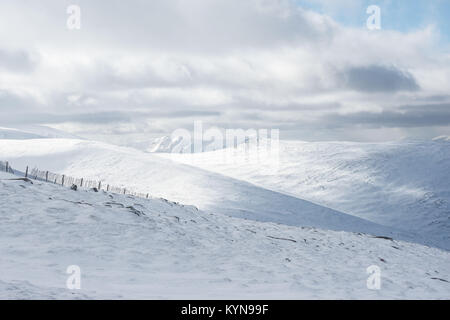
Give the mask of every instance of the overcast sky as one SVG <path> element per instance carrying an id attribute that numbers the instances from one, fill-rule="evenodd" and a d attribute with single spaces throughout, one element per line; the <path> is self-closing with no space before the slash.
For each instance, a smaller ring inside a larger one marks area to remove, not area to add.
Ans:
<path id="1" fill-rule="evenodd" d="M 49 1 L 4 0 L 0 4 L 0 125 L 44 124 L 86 137 L 124 143 L 170 134 L 177 128 L 192 129 L 194 120 L 203 120 L 204 127 L 280 129 L 281 138 L 312 140 L 384 141 L 408 137 L 429 138 L 450 133 L 450 49 L 449 1 L 395 0 L 376 1 L 356 0 L 153 0 L 104 1 L 94 0 Z M 366 9 L 371 3 L 381 7 L 381 30 L 368 30 Z M 67 29 L 67 6 L 75 4 L 81 8 L 81 30 Z"/>

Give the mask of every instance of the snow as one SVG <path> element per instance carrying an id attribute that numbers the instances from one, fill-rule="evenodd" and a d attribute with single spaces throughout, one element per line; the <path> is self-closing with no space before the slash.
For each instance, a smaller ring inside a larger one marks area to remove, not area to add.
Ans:
<path id="1" fill-rule="evenodd" d="M 184 151 L 187 152 L 186 148 L 191 149 L 191 145 L 183 145 L 182 140 L 180 139 L 171 139 L 173 138 L 167 136 L 163 136 L 163 137 L 155 139 L 151 142 L 149 147 L 145 148 L 146 150 L 144 151 L 153 152 L 165 152 L 170 153 L 177 148 L 178 148 L 180 152 Z"/>
<path id="2" fill-rule="evenodd" d="M 368 144 L 334 142 L 311 143 L 281 140 L 279 162 L 268 159 L 256 165 L 249 162 L 242 145 L 233 151 L 231 163 L 226 150 L 193 154 L 155 154 L 93 141 L 66 138 L 0 139 L 0 160 L 9 162 L 14 169 L 24 171 L 27 166 L 94 180 L 152 195 L 150 199 L 80 189 L 76 192 L 61 186 L 33 180 L 25 181 L 9 173 L 0 172 L 0 299 L 347 299 L 446 299 L 450 298 L 449 205 L 449 142 L 439 141 Z M 66 268 L 71 265 L 79 265 L 82 275 L 82 290 L 66 289 Z M 369 290 L 366 285 L 368 267 L 374 265 L 381 269 L 381 290 Z"/>
<path id="3" fill-rule="evenodd" d="M 42 138 L 44 137 L 33 133 L 26 132 L 13 128 L 8 128 L 0 127 L 0 139 L 31 139 Z"/>
<path id="4" fill-rule="evenodd" d="M 450 143 L 443 141 L 405 141 L 385 143 L 317 142 L 280 141 L 279 162 L 268 161 L 255 165 L 248 161 L 248 157 L 242 145 L 233 152 L 231 162 L 227 156 L 228 149 L 196 154 L 176 154 L 166 155 L 170 159 L 255 184 L 261 187 L 297 197 L 355 216 L 383 225 L 419 234 L 441 247 L 450 250 Z"/>
<path id="5" fill-rule="evenodd" d="M 0 179 L 17 179 L 18 177 L 10 173 L 8 173 L 0 171 Z"/>
<path id="6" fill-rule="evenodd" d="M 168 199 L 189 205 L 193 205 L 204 211 L 225 214 L 231 216 L 259 221 L 280 223 L 295 226 L 306 226 L 339 231 L 362 232 L 380 236 L 386 236 L 435 246 L 433 239 L 424 238 L 419 235 L 384 226 L 285 194 L 269 190 L 232 178 L 170 161 L 157 154 L 151 154 L 127 148 L 114 146 L 98 142 L 62 139 L 42 139 L 29 141 L 25 140 L 21 141 L 0 140 L 0 155 L 8 159 L 14 168 L 24 170 L 25 166 L 36 167 L 42 170 L 48 170 L 80 178 L 102 180 L 102 186 L 109 184 L 133 189 L 138 192 Z"/>
<path id="7" fill-rule="evenodd" d="M 133 144 L 132 147 L 144 151 L 152 153 L 185 153 L 209 151 L 223 149 L 223 143 L 222 146 L 215 146 L 214 140 L 208 141 L 198 140 L 191 142 L 186 141 L 179 137 L 173 138 L 168 136 L 164 136 L 159 138 L 153 139 L 150 143 L 146 142 Z M 196 150 L 195 145 L 201 146 L 200 150 Z"/>
<path id="8" fill-rule="evenodd" d="M 0 139 L 15 139 L 19 140 L 26 139 L 31 139 L 54 138 L 79 138 L 75 136 L 49 127 L 44 126 L 30 125 L 25 126 L 11 127 L 0 127 Z"/>
<path id="9" fill-rule="evenodd" d="M 432 139 L 434 141 L 441 141 L 446 142 L 450 141 L 450 136 L 442 135 L 443 136 L 439 136 Z"/>
<path id="10" fill-rule="evenodd" d="M 369 235 L 259 222 L 199 211 L 193 207 L 180 205 L 161 199 L 140 199 L 128 196 L 82 190 L 74 191 L 60 186 L 36 181 L 6 180 L 0 179 L 0 299 L 222 299 L 296 299 L 300 298 L 343 299 L 449 299 L 450 293 L 450 252 L 401 241 L 376 238 Z M 66 290 L 67 270 L 68 265 L 78 265 L 81 269 L 81 290 Z M 381 290 L 368 290 L 366 268 L 375 264 L 381 268 Z"/>

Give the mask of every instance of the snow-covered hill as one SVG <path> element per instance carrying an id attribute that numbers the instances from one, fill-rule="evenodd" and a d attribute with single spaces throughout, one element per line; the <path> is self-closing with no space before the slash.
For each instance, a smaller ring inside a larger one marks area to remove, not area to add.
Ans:
<path id="1" fill-rule="evenodd" d="M 0 127 L 0 139 L 31 139 L 44 138 L 43 136 L 37 135 L 37 134 L 19 130 L 14 128 L 10 128 Z"/>
<path id="2" fill-rule="evenodd" d="M 15 177 L 3 172 L 0 176 L 0 299 L 20 298 L 71 299 L 104 298 L 109 299 L 135 298 L 140 299 L 157 298 L 222 299 L 317 298 L 384 299 L 389 298 L 424 299 L 449 299 L 450 252 L 414 244 L 377 238 L 368 235 L 258 222 L 205 213 L 189 206 L 183 206 L 161 199 L 139 199 L 129 196 L 82 190 L 75 191 L 56 185 L 33 181 L 4 180 Z M 66 288 L 68 265 L 78 265 L 81 270 L 81 290 L 70 290 Z M 368 290 L 366 284 L 368 276 L 366 269 L 372 265 L 379 266 L 381 273 L 381 290 Z"/>
<path id="3" fill-rule="evenodd" d="M 272 191 L 229 177 L 173 162 L 158 155 L 141 152 L 134 149 L 115 146 L 98 142 L 62 139 L 37 139 L 20 141 L 0 140 L 0 155 L 11 162 L 12 167 L 24 170 L 25 166 L 36 166 L 42 170 L 54 171 L 77 177 L 81 177 L 104 181 L 103 185 L 109 184 L 133 189 L 138 192 L 147 193 L 189 205 L 194 205 L 205 211 L 259 221 L 266 221 L 298 226 L 307 226 L 340 231 L 364 232 L 376 235 L 381 235 L 433 245 L 433 241 L 421 238 L 416 235 L 380 225 L 315 204 L 295 197 Z"/>
<path id="4" fill-rule="evenodd" d="M 187 151 L 185 152 L 191 151 L 186 149 L 190 149 L 190 145 L 188 146 L 183 146 L 182 144 L 182 140 L 180 139 L 172 139 L 168 136 L 164 136 L 160 138 L 158 138 L 153 140 L 150 144 L 144 151 L 153 152 L 166 152 L 170 153 L 176 148 L 178 148 L 180 152 Z"/>
<path id="5" fill-rule="evenodd" d="M 432 139 L 434 141 L 450 142 L 450 136 L 442 135 L 444 136 L 439 136 Z"/>
<path id="6" fill-rule="evenodd" d="M 137 143 L 131 146 L 143 151 L 154 153 L 188 153 L 209 151 L 213 151 L 223 149 L 223 145 L 221 146 L 217 146 L 214 140 L 208 141 L 200 141 L 200 140 L 189 142 L 184 140 L 180 137 L 174 138 L 167 136 L 162 136 L 164 137 L 157 138 L 148 142 Z M 195 144 L 202 146 L 198 152 L 195 148 Z"/>
<path id="7" fill-rule="evenodd" d="M 305 199 L 376 223 L 422 234 L 424 237 L 436 239 L 444 248 L 450 249 L 450 141 L 404 141 L 388 143 L 313 142 L 280 141 L 279 162 L 265 162 L 255 165 L 249 161 L 243 145 L 234 150 L 231 162 L 226 150 L 196 154 L 170 155 L 170 159 L 249 182 L 268 189 L 281 192 Z"/>
<path id="8" fill-rule="evenodd" d="M 53 138 L 68 138 L 70 139 L 79 138 L 74 135 L 58 130 L 46 126 L 30 125 L 26 126 L 10 127 L 4 127 L 0 126 L 0 139 L 13 139 L 17 140 L 30 139 Z"/>

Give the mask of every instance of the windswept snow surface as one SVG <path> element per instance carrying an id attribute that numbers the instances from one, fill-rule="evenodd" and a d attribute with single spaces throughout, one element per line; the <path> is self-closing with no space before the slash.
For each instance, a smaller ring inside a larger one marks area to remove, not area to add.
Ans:
<path id="1" fill-rule="evenodd" d="M 24 139 L 30 139 L 45 138 L 42 136 L 37 134 L 24 131 L 13 128 L 10 128 L 0 127 L 0 139 L 17 139 L 21 140 Z"/>
<path id="2" fill-rule="evenodd" d="M 73 139 L 73 138 L 80 139 L 74 135 L 55 129 L 48 127 L 44 126 L 30 125 L 26 126 L 10 127 L 4 127 L 0 125 L 0 139 L 15 139 L 19 140 L 28 139 L 53 138 L 66 138 Z"/>
<path id="3" fill-rule="evenodd" d="M 450 142 L 450 136 L 442 135 L 444 136 L 439 136 L 432 139 L 434 141 Z"/>
<path id="4" fill-rule="evenodd" d="M 60 186 L 37 181 L 5 180 L 13 177 L 8 174 L 1 174 L 0 184 L 0 299 L 167 299 L 247 299 L 341 298 L 358 299 L 450 299 L 450 252 L 405 242 L 375 238 L 368 235 L 258 222 L 202 212 L 193 207 L 183 206 L 161 199 L 139 199 L 129 196 L 82 190 L 74 191 Z M 66 289 L 67 268 L 72 264 L 81 268 L 81 290 Z M 366 284 L 369 276 L 365 269 L 376 264 L 381 270 L 381 290 L 368 290 Z"/>
<path id="5" fill-rule="evenodd" d="M 272 191 L 229 177 L 173 162 L 158 155 L 141 152 L 134 149 L 115 146 L 97 142 L 61 139 L 32 140 L 16 141 L 0 140 L 0 155 L 9 160 L 14 168 L 23 170 L 26 165 L 44 170 L 54 171 L 81 178 L 81 177 L 103 181 L 102 186 L 108 184 L 132 188 L 136 191 L 168 199 L 189 205 L 194 205 L 205 211 L 254 220 L 272 222 L 296 226 L 306 226 L 341 231 L 361 232 L 418 242 L 432 245 L 433 243 L 416 235 L 380 225 L 309 202 L 295 197 Z"/>
<path id="6" fill-rule="evenodd" d="M 403 141 L 387 143 L 315 142 L 280 141 L 278 162 L 263 161 L 257 164 L 250 162 L 242 144 L 232 152 L 232 156 L 226 156 L 227 150 L 184 155 L 180 154 L 163 155 L 181 163 L 185 163 L 241 180 L 272 190 L 296 196 L 379 224 L 417 233 L 450 251 L 450 141 L 439 141 Z"/>
<path id="7" fill-rule="evenodd" d="M 224 148 L 223 142 L 218 144 L 214 140 L 206 141 L 198 139 L 190 142 L 185 140 L 181 137 L 173 138 L 168 136 L 164 136 L 145 143 L 136 143 L 133 147 L 138 149 L 144 151 L 152 153 L 188 153 L 219 150 Z M 245 137 L 244 141 L 256 140 L 258 137 Z"/>

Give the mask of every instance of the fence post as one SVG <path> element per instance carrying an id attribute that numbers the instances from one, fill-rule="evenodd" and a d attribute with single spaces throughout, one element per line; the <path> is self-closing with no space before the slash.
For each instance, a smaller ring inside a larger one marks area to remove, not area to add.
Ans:
<path id="1" fill-rule="evenodd" d="M 41 173 L 38 169 L 34 169 L 30 171 L 29 166 L 26 166 L 25 174 L 25 178 L 31 177 L 32 180 L 33 178 L 37 181 L 38 175 L 41 179 L 43 171 Z M 106 191 L 120 194 L 122 190 L 119 188 L 107 184 Z M 144 197 L 149 199 L 150 195 L 148 192 L 147 194 L 132 192 L 128 194 L 139 197 Z M 9 161 L 5 161 L 5 166 L 6 172 L 13 172 L 10 165 Z M 45 171 L 45 181 L 49 183 L 49 171 Z M 63 173 L 61 185 L 65 187 L 66 177 Z M 87 185 L 83 177 L 80 180 L 80 186 L 83 187 L 83 184 Z M 102 181 L 98 181 L 98 190 L 101 190 L 102 186 Z M 69 177 L 69 183 L 76 182 L 73 177 Z M 54 184 L 57 184 L 58 176 L 59 175 L 55 175 Z M 93 184 L 95 187 L 96 181 L 88 181 L 88 184 Z M 126 195 L 127 193 L 127 189 L 123 187 L 123 194 Z"/>

